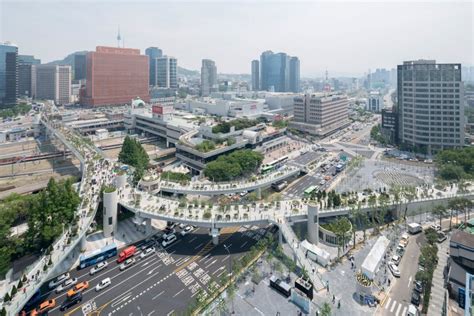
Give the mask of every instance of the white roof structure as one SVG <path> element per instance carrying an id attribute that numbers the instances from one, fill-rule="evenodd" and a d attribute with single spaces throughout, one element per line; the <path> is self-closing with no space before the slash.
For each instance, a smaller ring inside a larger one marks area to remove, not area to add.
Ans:
<path id="1" fill-rule="evenodd" d="M 369 279 L 373 279 L 378 268 L 386 252 L 390 242 L 385 236 L 380 236 L 370 251 L 363 263 L 361 267 L 362 271 Z"/>

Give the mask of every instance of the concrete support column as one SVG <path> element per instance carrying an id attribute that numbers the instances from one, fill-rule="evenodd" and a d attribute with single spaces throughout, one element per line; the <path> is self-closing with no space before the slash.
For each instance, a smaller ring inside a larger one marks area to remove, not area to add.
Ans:
<path id="1" fill-rule="evenodd" d="M 152 229 L 151 218 L 146 218 L 145 221 L 145 233 L 147 236 L 151 234 L 152 233 Z"/>
<path id="2" fill-rule="evenodd" d="M 281 245 L 283 244 L 283 240 L 282 229 L 279 225 L 278 233 L 278 237 L 279 243 Z"/>
<path id="3" fill-rule="evenodd" d="M 115 236 L 117 228 L 117 216 L 118 200 L 118 196 L 117 189 L 113 188 L 115 189 L 111 192 L 107 192 L 106 189 L 103 194 L 103 231 L 105 237 L 110 237 Z"/>
<path id="4" fill-rule="evenodd" d="M 219 237 L 220 231 L 218 228 L 211 228 L 210 233 L 210 234 L 212 237 L 212 241 L 214 245 L 218 245 L 219 241 Z"/>
<path id="5" fill-rule="evenodd" d="M 313 203 L 309 203 L 307 206 L 308 210 L 308 219 L 307 223 L 308 237 L 307 236 L 308 241 L 312 243 L 313 244 L 318 244 L 319 242 L 319 207 L 317 204 Z"/>
<path id="6" fill-rule="evenodd" d="M 260 201 L 261 197 L 261 189 L 259 186 L 256 190 L 257 197 Z"/>
<path id="7" fill-rule="evenodd" d="M 80 250 L 82 251 L 86 251 L 86 237 L 85 235 L 81 238 L 80 245 Z"/>

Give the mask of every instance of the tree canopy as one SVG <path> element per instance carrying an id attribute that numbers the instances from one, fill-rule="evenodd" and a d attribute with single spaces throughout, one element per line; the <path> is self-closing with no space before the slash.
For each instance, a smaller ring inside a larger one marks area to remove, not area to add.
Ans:
<path id="1" fill-rule="evenodd" d="M 438 172 L 439 176 L 444 180 L 453 180 L 470 179 L 474 178 L 474 147 L 467 147 L 460 149 L 452 149 L 444 150 L 440 152 L 436 155 L 435 161 L 438 168 Z"/>
<path id="2" fill-rule="evenodd" d="M 214 181 L 227 181 L 232 180 L 240 176 L 256 171 L 264 159 L 262 154 L 251 150 L 238 150 L 227 155 L 223 155 L 214 161 L 207 164 L 204 173 L 206 176 Z"/>
<path id="3" fill-rule="evenodd" d="M 212 132 L 216 134 L 221 133 L 229 133 L 232 126 L 234 126 L 236 130 L 240 130 L 257 125 L 260 122 L 257 120 L 250 120 L 246 118 L 238 118 L 240 119 L 236 119 L 229 122 L 222 122 L 212 128 Z"/>
<path id="4" fill-rule="evenodd" d="M 147 153 L 139 141 L 133 138 L 126 136 L 123 143 L 121 151 L 119 154 L 118 158 L 120 162 L 127 164 L 136 168 L 137 169 L 141 169 L 143 170 L 147 168 L 149 161 L 149 157 Z"/>

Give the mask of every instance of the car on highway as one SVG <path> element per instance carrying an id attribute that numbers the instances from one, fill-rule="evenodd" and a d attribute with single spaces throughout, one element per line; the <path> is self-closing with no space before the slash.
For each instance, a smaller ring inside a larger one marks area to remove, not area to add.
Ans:
<path id="1" fill-rule="evenodd" d="M 155 244 L 155 240 L 152 239 L 148 241 L 144 241 L 146 242 L 141 246 L 141 250 L 142 252 L 144 251 L 151 246 Z"/>
<path id="2" fill-rule="evenodd" d="M 400 271 L 397 266 L 393 263 L 389 263 L 389 268 L 392 273 L 394 277 L 400 277 Z"/>
<path id="3" fill-rule="evenodd" d="M 90 269 L 90 275 L 94 275 L 96 273 L 101 271 L 107 267 L 108 265 L 109 264 L 105 261 L 99 263 Z"/>
<path id="4" fill-rule="evenodd" d="M 50 299 L 52 300 L 48 300 L 41 303 L 38 308 L 33 310 L 31 313 L 31 315 L 41 315 L 45 314 L 45 316 L 48 312 L 49 311 L 56 307 L 56 300 L 54 299 Z"/>
<path id="5" fill-rule="evenodd" d="M 109 278 L 105 278 L 96 285 L 95 290 L 96 291 L 98 292 L 107 287 L 111 284 L 111 279 Z"/>
<path id="6" fill-rule="evenodd" d="M 415 281 L 414 284 L 414 290 L 419 293 L 421 294 L 423 291 L 423 287 L 421 281 Z"/>
<path id="7" fill-rule="evenodd" d="M 165 238 L 164 239 L 162 242 L 162 246 L 165 247 L 169 245 L 177 240 L 177 238 L 175 234 L 171 234 L 169 235 Z"/>
<path id="8" fill-rule="evenodd" d="M 67 297 L 65 301 L 61 304 L 60 309 L 60 311 L 64 311 L 74 305 L 82 301 L 82 294 L 83 293 L 79 292 L 77 293 L 71 297 Z"/>
<path id="9" fill-rule="evenodd" d="M 58 285 L 62 283 L 66 280 L 70 278 L 70 274 L 69 273 L 65 273 L 55 278 L 54 280 L 50 281 L 49 286 L 50 289 L 57 287 Z"/>
<path id="10" fill-rule="evenodd" d="M 71 289 L 67 292 L 67 296 L 70 297 L 71 297 L 76 294 L 76 293 L 81 292 L 89 288 L 89 283 L 88 281 L 84 281 L 77 284 Z"/>
<path id="11" fill-rule="evenodd" d="M 155 248 L 154 247 L 150 247 L 146 249 L 142 252 L 141 251 L 140 257 L 141 259 L 145 258 L 151 254 L 155 251 Z"/>
<path id="12" fill-rule="evenodd" d="M 188 225 L 186 226 L 185 226 L 183 230 L 180 232 L 181 236 L 184 236 L 192 231 L 193 227 L 189 225 Z"/>
<path id="13" fill-rule="evenodd" d="M 395 256 L 392 256 L 391 261 L 392 262 L 396 265 L 398 266 L 401 260 L 401 257 L 397 255 L 393 255 Z"/>
<path id="14" fill-rule="evenodd" d="M 68 279 L 58 286 L 55 290 L 56 293 L 59 293 L 70 288 L 76 284 L 77 284 L 77 278 L 70 278 L 72 279 Z"/>
<path id="15" fill-rule="evenodd" d="M 131 266 L 135 263 L 135 259 L 134 258 L 130 258 L 126 260 L 120 265 L 120 268 L 119 266 L 120 271 L 123 271 Z"/>
<path id="16" fill-rule="evenodd" d="M 420 304 L 420 295 L 417 291 L 413 291 L 411 297 L 411 303 L 416 306 L 419 306 Z"/>

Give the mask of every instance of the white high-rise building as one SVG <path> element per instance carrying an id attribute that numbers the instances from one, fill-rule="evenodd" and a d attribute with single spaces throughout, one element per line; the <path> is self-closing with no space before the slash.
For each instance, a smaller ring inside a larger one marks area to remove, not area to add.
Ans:
<path id="1" fill-rule="evenodd" d="M 34 87 L 35 91 L 34 95 L 39 99 L 54 100 L 55 103 L 61 105 L 71 103 L 71 66 L 59 65 L 36 65 L 36 87 Z"/>
<path id="2" fill-rule="evenodd" d="M 177 59 L 173 57 L 167 56 L 156 58 L 156 83 L 158 87 L 162 88 L 166 88 L 177 89 Z"/>
<path id="3" fill-rule="evenodd" d="M 383 97 L 378 91 L 371 91 L 367 99 L 366 110 L 371 112 L 378 113 L 384 108 L 384 104 Z"/>
<path id="4" fill-rule="evenodd" d="M 211 92 L 215 92 L 218 90 L 217 81 L 217 69 L 214 61 L 207 59 L 202 59 L 201 76 L 201 96 L 209 96 Z"/>

